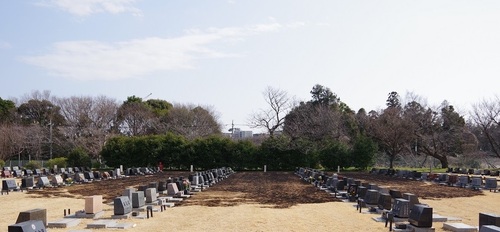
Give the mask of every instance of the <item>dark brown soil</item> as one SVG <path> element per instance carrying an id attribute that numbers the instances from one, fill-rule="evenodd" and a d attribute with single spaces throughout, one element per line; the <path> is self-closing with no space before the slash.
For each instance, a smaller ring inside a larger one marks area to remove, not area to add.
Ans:
<path id="1" fill-rule="evenodd" d="M 218 207 L 223 206 L 232 206 L 244 203 L 254 203 L 277 208 L 286 208 L 298 204 L 331 202 L 337 200 L 328 193 L 319 190 L 312 185 L 303 181 L 291 172 L 237 172 L 228 178 L 201 192 L 196 193 L 194 197 L 184 201 L 183 205 L 201 205 Z M 79 197 L 97 195 L 103 195 L 105 202 L 110 202 L 116 197 L 122 195 L 124 189 L 130 187 L 136 187 L 160 180 L 165 180 L 169 177 L 188 176 L 188 172 L 165 172 L 144 176 L 135 176 L 117 179 L 102 180 L 84 184 L 76 184 L 69 186 L 57 188 L 47 188 L 40 190 L 35 190 L 28 192 L 34 197 L 48 198 L 53 197 Z M 404 192 L 412 193 L 423 199 L 432 199 L 462 197 L 468 197 L 482 194 L 480 191 L 444 186 L 433 183 L 413 180 L 401 179 L 386 176 L 363 173 L 342 173 L 343 176 L 375 184 Z"/>

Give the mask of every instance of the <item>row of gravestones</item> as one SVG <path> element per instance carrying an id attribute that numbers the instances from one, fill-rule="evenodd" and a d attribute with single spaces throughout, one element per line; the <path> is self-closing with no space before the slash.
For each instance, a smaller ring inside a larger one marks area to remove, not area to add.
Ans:
<path id="1" fill-rule="evenodd" d="M 478 174 L 473 176 L 467 175 L 462 175 L 446 173 L 432 173 L 420 172 L 405 170 L 398 170 L 391 176 L 405 178 L 415 180 L 432 181 L 440 184 L 464 188 L 468 188 L 476 190 L 483 189 L 492 191 L 496 192 L 498 189 L 497 178 L 492 176 L 488 177 L 483 175 Z M 372 169 L 371 173 L 383 175 L 387 175 L 388 169 Z M 481 170 L 475 170 L 474 174 L 475 173 L 481 172 Z"/>
<path id="2" fill-rule="evenodd" d="M 374 174 L 394 176 L 398 177 L 418 179 L 421 178 L 422 172 L 406 170 L 388 169 L 382 169 L 372 168 L 370 172 L 370 173 Z M 500 176 L 500 172 L 499 170 L 477 169 L 471 169 L 451 168 L 447 168 L 449 169 L 445 172 L 448 173 L 463 174 L 470 175 L 493 176 Z"/>
<path id="3" fill-rule="evenodd" d="M 371 211 L 380 212 L 384 215 L 388 215 L 388 211 L 400 218 L 406 218 L 411 225 L 422 228 L 428 228 L 432 227 L 432 208 L 426 205 L 420 204 L 417 196 L 411 193 L 402 193 L 396 190 L 391 190 L 368 183 L 363 183 L 359 180 L 345 177 L 334 174 L 328 177 L 324 172 L 309 168 L 298 168 L 296 174 L 306 181 L 310 182 L 311 176 L 313 180 L 326 180 L 318 188 L 328 191 L 333 191 L 336 197 L 344 198 L 350 202 L 357 202 L 357 208 L 360 212 L 363 207 L 367 208 Z"/>
<path id="4" fill-rule="evenodd" d="M 47 169 L 49 168 L 33 169 L 35 170 L 27 169 L 22 169 L 17 166 L 13 166 L 15 167 L 3 167 L 0 175 L 1 175 L 2 178 L 8 178 L 15 177 L 20 178 L 24 176 L 40 176 L 44 175 L 46 176 L 56 174 L 72 174 L 81 172 L 85 172 L 85 171 L 89 172 L 92 170 L 88 167 L 77 167 L 59 168 L 53 169 L 55 168 Z"/>
<path id="5" fill-rule="evenodd" d="M 122 195 L 114 199 L 114 215 L 118 217 L 130 214 L 133 209 L 139 209 L 149 204 L 165 205 L 169 203 L 169 201 L 180 201 L 184 198 L 188 198 L 192 194 L 190 190 L 206 188 L 215 184 L 230 176 L 234 171 L 230 168 L 223 167 L 221 168 L 213 169 L 195 173 L 190 175 L 187 179 L 181 176 L 179 177 L 169 178 L 165 181 L 151 182 L 147 185 L 140 185 L 138 189 L 130 188 L 125 189 Z M 164 194 L 164 197 L 158 197 L 159 193 Z"/>
<path id="6" fill-rule="evenodd" d="M 72 175 L 67 173 L 51 175 L 52 176 L 38 176 L 35 180 L 35 176 L 26 176 L 22 177 L 21 181 L 20 186 L 17 185 L 15 179 L 8 179 L 2 180 L 2 188 L 1 193 L 7 193 L 7 194 L 11 191 L 22 190 L 29 190 L 35 188 L 39 189 L 49 187 L 59 187 L 64 186 L 68 184 L 75 183 L 81 183 L 90 182 L 94 180 L 99 180 L 109 178 L 117 178 L 121 177 L 120 169 L 112 171 L 100 172 L 87 172 L 89 171 L 75 173 Z"/>
<path id="7" fill-rule="evenodd" d="M 345 198 L 350 202 L 357 201 L 357 207 L 360 213 L 363 207 L 368 208 L 370 211 L 381 212 L 386 221 L 386 227 L 389 220 L 391 223 L 391 229 L 394 218 L 407 219 L 410 227 L 427 228 L 432 228 L 432 219 L 433 209 L 427 205 L 420 204 L 417 196 L 411 193 L 402 193 L 397 190 L 380 187 L 374 184 L 365 183 L 361 183 L 361 181 L 336 175 L 328 176 L 323 176 L 325 172 L 309 168 L 298 168 L 295 173 L 303 179 L 309 181 L 309 178 L 303 178 L 308 176 L 314 179 L 326 179 L 325 183 L 319 188 L 328 191 L 333 189 L 336 193 L 343 193 L 338 196 Z M 479 228 L 481 228 L 480 232 L 500 231 L 500 215 L 480 213 Z M 408 226 L 405 224 L 397 225 L 403 227 Z"/>

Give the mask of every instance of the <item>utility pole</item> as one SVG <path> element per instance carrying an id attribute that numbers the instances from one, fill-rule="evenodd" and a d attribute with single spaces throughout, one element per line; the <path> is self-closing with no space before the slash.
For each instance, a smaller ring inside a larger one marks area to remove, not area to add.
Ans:
<path id="1" fill-rule="evenodd" d="M 52 159 L 53 147 L 52 145 L 53 127 L 52 119 L 50 119 L 49 126 L 49 153 L 50 159 Z"/>

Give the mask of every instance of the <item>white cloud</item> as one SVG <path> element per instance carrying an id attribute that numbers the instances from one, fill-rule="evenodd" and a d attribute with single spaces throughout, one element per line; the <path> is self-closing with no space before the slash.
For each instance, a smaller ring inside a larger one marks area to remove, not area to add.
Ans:
<path id="1" fill-rule="evenodd" d="M 53 44 L 52 51 L 47 54 L 21 58 L 25 62 L 46 69 L 50 74 L 67 78 L 81 80 L 114 80 L 138 77 L 157 71 L 179 70 L 195 68 L 195 61 L 199 59 L 211 59 L 237 56 L 237 55 L 214 50 L 208 47 L 216 43 L 238 40 L 251 35 L 278 30 L 284 26 L 276 23 L 265 25 L 260 25 L 242 28 L 211 28 L 207 30 L 189 30 L 186 35 L 175 38 L 166 38 L 154 37 L 111 43 L 95 41 L 75 41 L 61 42 Z"/>
<path id="2" fill-rule="evenodd" d="M 45 0 L 38 3 L 39 5 L 58 8 L 62 10 L 78 16 L 87 16 L 93 14 L 101 13 L 105 12 L 113 14 L 125 13 L 127 12 L 132 14 L 136 16 L 141 16 L 142 14 L 141 10 L 133 6 L 134 0 Z"/>

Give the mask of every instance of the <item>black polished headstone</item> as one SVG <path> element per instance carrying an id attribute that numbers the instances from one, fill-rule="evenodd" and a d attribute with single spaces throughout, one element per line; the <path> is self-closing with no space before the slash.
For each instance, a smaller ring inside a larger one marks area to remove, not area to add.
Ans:
<path id="1" fill-rule="evenodd" d="M 29 220 L 31 221 L 27 221 L 18 223 L 11 225 L 8 226 L 8 232 L 45 232 L 47 231 L 42 221 L 38 220 Z"/>
<path id="2" fill-rule="evenodd" d="M 491 225 L 500 226 L 500 215 L 493 214 L 487 213 L 479 213 L 479 227 L 483 226 L 484 225 Z"/>
<path id="3" fill-rule="evenodd" d="M 21 188 L 24 189 L 30 188 L 34 187 L 35 181 L 34 182 L 34 177 L 32 176 L 27 176 L 29 177 L 24 177 L 21 181 Z"/>
<path id="4" fill-rule="evenodd" d="M 23 211 L 19 213 L 17 218 L 16 223 L 19 223 L 32 220 L 39 220 L 43 222 L 43 225 L 47 225 L 47 210 L 45 209 L 35 208 L 37 209 L 34 209 Z"/>
<path id="5" fill-rule="evenodd" d="M 17 189 L 17 187 L 16 183 L 14 179 L 5 179 L 7 180 L 2 180 L 2 195 L 4 191 L 5 192 L 8 193 L 9 191 Z"/>
<path id="6" fill-rule="evenodd" d="M 392 206 L 392 199 L 390 195 L 386 193 L 380 193 L 378 201 L 378 204 L 377 204 L 380 210 L 381 209 L 390 210 Z"/>
<path id="7" fill-rule="evenodd" d="M 415 204 L 411 209 L 408 221 L 409 221 L 411 225 L 418 227 L 423 227 L 428 228 L 432 227 L 432 222 L 433 208 L 426 205 L 419 204 Z"/>

